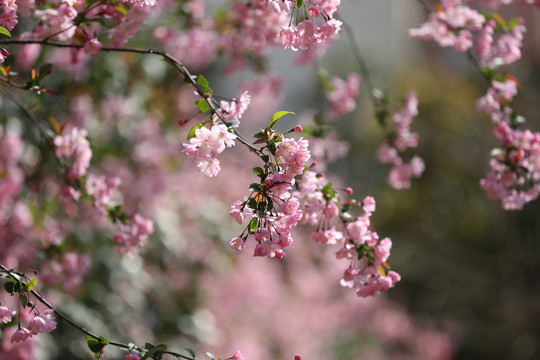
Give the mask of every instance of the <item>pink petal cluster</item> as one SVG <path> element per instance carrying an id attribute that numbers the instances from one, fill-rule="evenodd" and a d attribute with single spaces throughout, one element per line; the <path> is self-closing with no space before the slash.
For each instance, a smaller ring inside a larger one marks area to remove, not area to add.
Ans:
<path id="1" fill-rule="evenodd" d="M 21 327 L 19 326 L 17 330 L 13 333 L 10 339 L 11 343 L 16 343 L 25 341 L 30 338 L 34 335 L 41 333 L 47 333 L 53 331 L 56 327 L 56 323 L 52 316 L 55 310 L 48 309 L 40 315 L 34 317 L 30 320 L 28 322 L 27 328 Z"/>
<path id="2" fill-rule="evenodd" d="M 456 51 L 465 52 L 473 46 L 473 35 L 471 31 L 477 31 L 481 29 L 485 21 L 484 16 L 477 11 L 463 4 L 461 0 L 442 0 L 440 8 L 436 11 L 430 13 L 428 20 L 419 28 L 409 30 L 409 34 L 412 38 L 426 40 L 431 40 L 436 42 L 441 46 L 445 47 L 452 46 Z"/>
<path id="3" fill-rule="evenodd" d="M 115 191 L 122 181 L 117 177 L 109 177 L 98 175 L 93 174 L 89 174 L 86 180 L 85 185 L 86 193 L 91 196 L 95 207 L 102 215 L 106 215 L 107 211 L 107 206 L 112 205 L 112 198 Z"/>
<path id="4" fill-rule="evenodd" d="M 54 139 L 55 151 L 56 157 L 68 159 L 73 158 L 73 162 L 71 167 L 67 174 L 67 178 L 70 180 L 76 180 L 81 179 L 83 175 L 85 175 L 89 166 L 92 155 L 89 142 L 86 138 L 88 132 L 84 129 L 79 129 L 74 126 L 69 133 L 62 135 L 57 135 Z"/>
<path id="5" fill-rule="evenodd" d="M 53 331 L 56 327 L 56 323 L 51 315 L 55 312 L 51 309 L 48 309 L 40 315 L 34 317 L 29 321 L 27 326 L 28 330 L 30 330 L 33 335 L 37 335 L 39 333 L 47 333 Z"/>
<path id="6" fill-rule="evenodd" d="M 2 12 L 0 14 L 0 25 L 5 27 L 10 31 L 17 25 L 18 21 L 18 17 L 17 13 L 18 7 L 16 0 L 2 0 L 0 3 L 2 8 Z"/>
<path id="7" fill-rule="evenodd" d="M 356 107 L 356 98 L 358 98 L 360 79 L 357 73 L 350 73 L 345 80 L 335 77 L 331 78 L 328 86 L 329 90 L 325 94 L 331 105 L 331 109 L 326 114 L 326 116 L 329 120 L 333 120 L 345 114 L 353 111 Z"/>
<path id="8" fill-rule="evenodd" d="M 502 144 L 501 148 L 494 150 L 490 162 L 491 171 L 479 183 L 490 198 L 501 199 L 503 208 L 507 210 L 521 210 L 525 204 L 538 198 L 540 191 L 540 133 L 534 133 L 528 130 L 522 131 L 513 129 L 507 121 L 500 121 L 494 129 L 494 134 Z"/>
<path id="9" fill-rule="evenodd" d="M 302 218 L 299 199 L 291 191 L 295 181 L 295 176 L 303 174 L 305 163 L 310 159 L 309 142 L 301 137 L 299 140 L 284 138 L 275 151 L 276 163 L 275 172 L 266 178 L 261 185 L 265 190 L 264 194 L 254 191 L 250 196 L 258 206 L 261 202 L 274 204 L 272 209 L 256 210 L 250 207 L 247 202 L 235 201 L 231 206 L 230 216 L 234 218 L 239 224 L 243 223 L 247 219 L 250 223 L 257 220 L 257 226 L 250 233 L 257 242 L 254 251 L 254 256 L 266 256 L 281 259 L 285 254 L 284 249 L 294 241 L 290 232 Z M 238 251 L 243 250 L 249 234 L 230 239 L 229 243 L 232 248 Z"/>
<path id="10" fill-rule="evenodd" d="M 140 360 L 140 357 L 136 354 L 130 353 L 125 356 L 124 360 Z"/>
<path id="11" fill-rule="evenodd" d="M 140 214 L 135 214 L 123 224 L 120 225 L 120 230 L 114 237 L 114 239 L 117 244 L 116 249 L 118 252 L 132 256 L 138 253 L 139 249 L 145 244 L 148 237 L 154 230 L 153 221 L 143 218 Z"/>
<path id="12" fill-rule="evenodd" d="M 316 242 L 332 245 L 341 243 L 341 247 L 336 254 L 336 258 L 349 260 L 351 264 L 345 271 L 343 277 L 340 282 L 342 286 L 353 288 L 357 295 L 361 297 L 374 296 L 394 286 L 400 279 L 400 275 L 393 271 L 389 271 L 386 262 L 390 254 L 392 242 L 388 237 L 380 241 L 378 234 L 371 230 L 370 216 L 375 210 L 375 201 L 373 197 L 368 196 L 359 204 L 366 213 L 356 218 L 345 216 L 340 208 L 337 194 L 330 198 L 332 193 L 324 190 L 328 185 L 326 178 L 311 171 L 305 171 L 298 183 L 299 192 L 295 194 L 302 202 L 302 209 L 305 214 L 302 222 L 318 228 L 312 234 L 312 239 Z M 359 259 L 363 259 L 368 265 L 362 268 L 355 267 Z M 347 224 L 339 231 L 334 224 Z M 353 192 L 345 190 L 348 194 Z"/>
<path id="13" fill-rule="evenodd" d="M 501 199 L 503 208 L 507 210 L 521 210 L 525 204 L 538 198 L 540 191 L 540 134 L 529 130 L 522 131 L 517 129 L 519 123 L 515 121 L 518 117 L 509 105 L 518 92 L 518 83 L 513 77 L 507 77 L 492 81 L 491 86 L 485 95 L 476 102 L 478 110 L 489 115 L 494 126 L 493 134 L 501 143 L 501 147 L 493 150 L 490 165 L 491 171 L 480 182 L 481 187 L 485 190 L 489 198 Z"/>
<path id="14" fill-rule="evenodd" d="M 6 323 L 6 324 L 10 322 L 13 316 L 15 316 L 16 312 L 7 307 L 3 306 L 0 306 L 0 323 Z"/>
<path id="15" fill-rule="evenodd" d="M 31 337 L 32 337 L 32 332 L 29 330 L 23 327 L 19 327 L 13 334 L 10 339 L 11 343 L 15 343 L 22 342 L 26 340 Z"/>
<path id="16" fill-rule="evenodd" d="M 191 138 L 189 143 L 183 143 L 184 148 L 183 152 L 187 154 L 190 159 L 194 161 L 198 168 L 205 176 L 212 177 L 216 176 L 221 170 L 219 161 L 216 156 L 224 151 L 226 147 L 231 147 L 235 145 L 234 140 L 237 136 L 231 132 L 224 124 L 218 124 L 210 127 L 204 126 L 195 130 L 195 136 Z"/>
<path id="17" fill-rule="evenodd" d="M 425 168 L 423 160 L 418 156 L 413 156 L 409 162 L 404 161 L 402 154 L 409 148 L 415 148 L 418 144 L 418 133 L 411 132 L 410 128 L 413 118 L 418 115 L 418 103 L 417 96 L 415 91 L 410 91 L 406 98 L 405 106 L 393 115 L 392 120 L 392 125 L 393 131 L 387 139 L 381 145 L 377 151 L 376 157 L 382 163 L 388 163 L 392 165 L 387 181 L 394 189 L 402 189 L 411 187 L 411 178 L 419 178 L 422 174 Z"/>
<path id="18" fill-rule="evenodd" d="M 507 65 L 513 63 L 521 58 L 521 50 L 523 37 L 526 30 L 523 19 L 519 18 L 517 24 L 510 31 L 502 33 L 495 31 L 495 20 L 491 19 L 487 22 L 478 36 L 476 48 L 476 51 L 480 58 L 481 65 L 490 68 L 496 68 L 502 65 Z"/>

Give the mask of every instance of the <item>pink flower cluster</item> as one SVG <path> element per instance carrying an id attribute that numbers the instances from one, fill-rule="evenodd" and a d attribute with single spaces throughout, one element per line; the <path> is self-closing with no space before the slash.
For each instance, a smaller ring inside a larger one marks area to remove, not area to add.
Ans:
<path id="1" fill-rule="evenodd" d="M 480 58 L 481 65 L 492 69 L 503 65 L 507 65 L 513 63 L 521 58 L 521 50 L 523 37 L 526 30 L 524 24 L 524 20 L 520 18 L 514 26 L 507 32 L 500 33 L 495 31 L 495 19 L 489 19 L 478 36 L 476 47 L 476 51 Z"/>
<path id="2" fill-rule="evenodd" d="M 334 37 L 341 30 L 342 22 L 332 17 L 337 10 L 341 0 L 308 0 L 313 5 L 305 12 L 306 19 L 297 23 L 295 27 L 291 25 L 283 27 L 279 35 L 280 42 L 284 45 L 286 49 L 290 47 L 293 51 L 302 50 L 307 50 L 311 46 L 322 43 Z M 281 1 L 277 0 L 273 2 L 274 10 L 279 13 L 288 14 L 295 9 L 300 13 L 300 9 L 296 9 L 292 0 Z M 321 17 L 324 21 L 321 25 L 317 24 L 313 19 Z M 307 8 L 306 4 L 302 5 Z"/>
<path id="3" fill-rule="evenodd" d="M 216 176 L 221 170 L 219 161 L 216 156 L 224 151 L 226 147 L 230 147 L 234 146 L 234 139 L 236 139 L 236 135 L 229 131 L 228 126 L 221 124 L 215 124 L 210 127 L 204 126 L 195 130 L 195 136 L 191 138 L 189 143 L 183 143 L 184 148 L 183 152 L 185 152 L 191 160 L 193 160 L 198 168 L 205 176 L 212 177 Z"/>
<path id="4" fill-rule="evenodd" d="M 428 21 L 419 28 L 410 30 L 409 33 L 412 38 L 435 41 L 442 46 L 452 46 L 456 51 L 464 52 L 472 48 L 475 43 L 473 33 L 476 32 L 476 43 L 475 50 L 481 65 L 492 69 L 515 62 L 521 58 L 521 49 L 523 37 L 526 30 L 523 19 L 519 18 L 514 21 L 497 28 L 495 18 L 488 18 L 486 22 L 486 17 L 475 10 L 464 4 L 462 0 L 443 0 L 440 7 L 430 14 Z M 493 2 L 489 5 L 493 7 L 499 4 Z"/>
<path id="5" fill-rule="evenodd" d="M 0 306 L 0 322 L 3 323 L 7 324 L 8 323 L 11 321 L 12 317 L 16 315 L 16 312 L 7 307 L 4 306 Z"/>
<path id="6" fill-rule="evenodd" d="M 72 165 L 66 175 L 69 180 L 79 180 L 85 175 L 89 166 L 92 155 L 89 142 L 86 138 L 88 132 L 84 129 L 80 129 L 73 127 L 69 133 L 62 135 L 58 135 L 54 138 L 55 154 L 58 158 L 73 159 Z"/>
<path id="7" fill-rule="evenodd" d="M 333 120 L 345 114 L 353 111 L 356 107 L 356 98 L 358 97 L 360 80 L 359 76 L 355 73 L 350 73 L 345 80 L 335 77 L 331 78 L 327 87 L 328 89 L 325 94 L 331 105 L 331 109 L 326 113 L 326 117 L 330 120 Z"/>
<path id="8" fill-rule="evenodd" d="M 480 30 L 485 21 L 484 16 L 477 11 L 462 4 L 462 0 L 441 0 L 441 6 L 435 11 L 430 13 L 428 21 L 423 24 L 420 28 L 410 30 L 409 33 L 412 38 L 426 40 L 432 40 L 445 47 L 452 46 L 456 51 L 465 52 L 473 46 L 473 36 L 471 32 Z"/>
<path id="9" fill-rule="evenodd" d="M 17 18 L 18 18 L 17 14 L 18 6 L 16 0 L 1 0 L 2 13 L 0 15 L 0 26 L 4 26 L 6 28 L 11 31 L 15 26 L 18 22 Z"/>
<path id="10" fill-rule="evenodd" d="M 311 158 L 307 140 L 301 138 L 297 140 L 284 138 L 275 151 L 277 163 L 270 167 L 275 171 L 262 179 L 261 184 L 252 184 L 252 192 L 249 198 L 244 202 L 236 201 L 232 204 L 230 214 L 241 225 L 246 218 L 250 222 L 243 234 L 228 241 L 232 248 L 239 251 L 243 249 L 249 235 L 253 235 L 257 243 L 254 252 L 254 256 L 267 256 L 279 259 L 285 255 L 284 249 L 294 241 L 290 232 L 302 218 L 299 199 L 291 193 L 292 187 L 295 183 L 295 177 L 302 174 L 306 163 Z"/>
<path id="11" fill-rule="evenodd" d="M 230 102 L 225 101 L 221 101 L 219 110 L 213 117 L 212 121 L 196 129 L 189 143 L 183 143 L 184 151 L 192 161 L 193 160 L 198 168 L 205 176 L 211 177 L 215 176 L 221 171 L 220 162 L 215 156 L 221 154 L 227 147 L 231 147 L 235 145 L 234 141 L 237 137 L 233 132 L 232 127 L 238 126 L 239 121 L 249 105 L 251 98 L 246 90 L 238 100 L 234 99 Z M 223 124 L 225 121 L 227 125 Z"/>
<path id="12" fill-rule="evenodd" d="M 485 190 L 489 198 L 501 199 L 503 208 L 507 210 L 521 210 L 525 204 L 538 198 L 540 191 L 540 133 L 534 133 L 528 130 L 522 131 L 517 129 L 519 122 L 519 117 L 509 106 L 518 91 L 518 83 L 512 76 L 506 77 L 492 80 L 491 85 L 484 96 L 477 100 L 477 110 L 490 115 L 494 127 L 493 132 L 495 136 L 501 143 L 501 147 L 492 151 L 492 157 L 490 161 L 491 171 L 480 182 L 481 187 Z"/>
<path id="13" fill-rule="evenodd" d="M 424 162 L 420 157 L 415 155 L 410 161 L 405 162 L 402 156 L 406 149 L 418 147 L 418 133 L 411 132 L 410 128 L 413 118 L 418 115 L 418 103 L 416 91 L 412 91 L 407 95 L 404 107 L 393 115 L 392 120 L 392 131 L 386 140 L 379 148 L 376 155 L 378 160 L 382 163 L 388 163 L 392 165 L 387 181 L 394 189 L 402 189 L 410 187 L 412 178 L 419 178 L 422 174 L 425 168 Z"/>
<path id="14" fill-rule="evenodd" d="M 364 215 L 354 218 L 341 207 L 339 197 L 325 178 L 311 171 L 306 171 L 299 182 L 299 191 L 297 195 L 303 202 L 303 209 L 305 216 L 302 221 L 318 228 L 312 234 L 312 239 L 316 242 L 332 245 L 338 243 L 342 246 L 336 253 L 336 258 L 349 260 L 351 264 L 345 271 L 341 282 L 342 286 L 353 288 L 356 294 L 361 297 L 374 296 L 394 286 L 400 279 L 400 274 L 390 270 L 386 261 L 389 257 L 392 241 L 388 238 L 380 240 L 378 234 L 370 229 L 370 216 L 375 210 L 375 200 L 368 196 L 359 204 L 364 211 Z M 343 230 L 336 229 L 335 223 L 345 224 Z M 349 205 L 355 205 L 356 201 L 345 203 Z M 353 192 L 351 190 L 347 190 L 348 195 Z"/>
<path id="15" fill-rule="evenodd" d="M 24 341 L 31 337 L 40 333 L 47 333 L 53 331 L 56 327 L 56 323 L 52 316 L 55 310 L 49 309 L 41 314 L 32 318 L 28 323 L 27 328 L 19 327 L 13 334 L 10 339 L 11 343 L 16 343 Z"/>
<path id="16" fill-rule="evenodd" d="M 120 225 L 120 231 L 115 234 L 114 239 L 117 244 L 116 250 L 121 253 L 133 256 L 138 253 L 139 249 L 144 246 L 148 237 L 154 230 L 153 221 L 144 218 L 138 214 L 134 214 L 132 217 Z"/>

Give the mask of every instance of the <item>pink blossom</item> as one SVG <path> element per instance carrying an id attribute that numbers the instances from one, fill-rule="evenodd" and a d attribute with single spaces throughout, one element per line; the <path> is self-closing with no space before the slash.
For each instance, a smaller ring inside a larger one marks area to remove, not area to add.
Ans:
<path id="1" fill-rule="evenodd" d="M 140 358 L 137 354 L 131 353 L 130 353 L 125 356 L 124 360 L 140 360 Z"/>
<path id="2" fill-rule="evenodd" d="M 245 360 L 245 358 L 243 354 L 238 350 L 236 351 L 235 352 L 231 358 L 233 360 Z"/>
<path id="3" fill-rule="evenodd" d="M 329 86 L 331 90 L 326 93 L 326 97 L 330 102 L 332 107 L 325 115 L 331 120 L 335 119 L 349 112 L 353 111 L 356 107 L 356 99 L 359 93 L 360 77 L 355 73 L 350 73 L 345 81 L 337 77 L 332 77 L 330 80 Z"/>
<path id="4" fill-rule="evenodd" d="M 244 239 L 240 237 L 235 237 L 229 241 L 230 247 L 237 251 L 241 251 L 245 246 L 245 239 Z"/>
<path id="5" fill-rule="evenodd" d="M 40 316 L 36 316 L 29 321 L 27 326 L 33 335 L 37 335 L 39 333 L 46 333 L 50 332 L 56 328 L 56 324 L 52 317 L 54 310 L 48 309 Z"/>
<path id="6" fill-rule="evenodd" d="M 6 323 L 6 324 L 10 322 L 13 316 L 15 316 L 16 312 L 4 306 L 0 306 L 0 322 Z"/>
<path id="7" fill-rule="evenodd" d="M 10 343 L 16 343 L 24 341 L 33 335 L 32 334 L 28 329 L 19 327 L 11 337 L 10 341 L 12 342 Z"/>

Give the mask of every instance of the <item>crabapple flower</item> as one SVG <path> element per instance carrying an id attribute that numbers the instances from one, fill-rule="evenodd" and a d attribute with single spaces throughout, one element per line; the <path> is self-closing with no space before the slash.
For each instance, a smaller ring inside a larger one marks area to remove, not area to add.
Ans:
<path id="1" fill-rule="evenodd" d="M 245 358 L 243 354 L 238 350 L 236 351 L 235 352 L 231 358 L 231 360 L 245 360 Z"/>
<path id="2" fill-rule="evenodd" d="M 19 327 L 13 334 L 10 339 L 11 343 L 16 343 L 24 341 L 30 337 L 32 337 L 32 332 L 29 330 L 25 328 Z"/>
<path id="3" fill-rule="evenodd" d="M 328 88 L 331 89 L 326 94 L 326 98 L 331 102 L 331 109 L 326 114 L 329 120 L 333 120 L 345 114 L 353 111 L 356 107 L 356 99 L 359 93 L 360 77 L 355 73 L 350 73 L 345 81 L 337 77 L 332 77 L 329 82 Z"/>
<path id="4" fill-rule="evenodd" d="M 141 247 L 145 244 L 148 237 L 154 230 L 153 221 L 143 218 L 140 214 L 135 214 L 132 218 L 128 219 L 125 223 L 120 225 L 120 230 L 114 237 L 115 242 L 119 245 L 115 249 L 121 253 L 126 253 L 131 256 L 135 255 Z"/>
<path id="5" fill-rule="evenodd" d="M 214 125 L 210 128 L 204 126 L 195 130 L 195 136 L 191 138 L 189 143 L 184 143 L 184 152 L 192 159 L 199 169 L 205 176 L 212 177 L 217 175 L 221 169 L 219 160 L 215 156 L 223 152 L 225 148 L 234 146 L 234 139 L 236 139 L 236 135 L 229 131 L 229 129 L 223 124 Z"/>
<path id="6" fill-rule="evenodd" d="M 47 333 L 52 331 L 56 328 L 56 324 L 52 317 L 54 310 L 50 309 L 44 311 L 42 315 L 36 316 L 28 322 L 27 328 L 33 335 L 37 335 L 39 333 Z"/>
<path id="7" fill-rule="evenodd" d="M 409 162 L 405 162 L 402 155 L 406 149 L 418 147 L 418 133 L 411 132 L 410 128 L 413 118 L 418 115 L 418 99 L 415 91 L 410 91 L 406 98 L 404 107 L 395 113 L 392 117 L 391 127 L 393 131 L 389 133 L 388 137 L 380 146 L 376 153 L 377 159 L 382 163 L 390 163 L 392 167 L 387 178 L 387 182 L 395 189 L 405 189 L 411 187 L 411 178 L 419 178 L 422 174 L 425 168 L 423 159 L 416 155 L 412 157 Z"/>
<path id="8" fill-rule="evenodd" d="M 10 322 L 13 316 L 15 316 L 16 312 L 4 306 L 0 306 L 0 322 L 5 323 L 7 323 L 6 324 Z"/>
<path id="9" fill-rule="evenodd" d="M 79 129 L 74 127 L 71 132 L 64 135 L 57 135 L 54 139 L 55 151 L 55 155 L 60 158 L 73 158 L 73 162 L 71 167 L 66 176 L 71 180 L 78 180 L 84 175 L 85 175 L 90 164 L 92 153 L 88 140 L 86 139 L 87 131 L 83 129 Z"/>
<path id="10" fill-rule="evenodd" d="M 125 356 L 124 360 L 140 360 L 140 357 L 136 354 L 130 353 Z"/>

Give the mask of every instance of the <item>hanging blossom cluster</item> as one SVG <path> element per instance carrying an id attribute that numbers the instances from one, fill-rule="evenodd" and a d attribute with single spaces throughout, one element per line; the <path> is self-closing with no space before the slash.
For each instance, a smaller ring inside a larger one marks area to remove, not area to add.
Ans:
<path id="1" fill-rule="evenodd" d="M 110 26 L 108 36 L 115 46 L 122 46 L 139 30 L 156 4 L 156 0 L 131 0 L 118 2 L 106 1 L 95 2 L 88 6 L 84 2 L 64 1 L 43 2 L 29 1 L 1 0 L 0 26 L 12 32 L 19 21 L 19 17 L 40 20 L 31 31 L 13 35 L 21 39 L 34 40 L 49 39 L 83 45 L 82 49 L 71 49 L 70 61 L 76 63 L 88 57 L 79 55 L 80 51 L 95 56 L 103 46 L 102 41 L 97 36 L 103 24 Z M 39 52 L 27 49 L 24 53 L 24 62 L 31 64 L 37 59 Z M 6 50 L 0 47 L 0 63 L 2 63 L 9 54 Z"/>
<path id="2" fill-rule="evenodd" d="M 333 120 L 347 113 L 354 111 L 356 108 L 356 99 L 359 93 L 360 77 L 355 73 L 350 73 L 345 80 L 338 77 L 334 76 L 327 80 L 323 78 L 323 87 L 325 90 L 325 96 L 332 106 L 326 113 L 326 118 Z"/>
<path id="3" fill-rule="evenodd" d="M 471 50 L 477 57 L 478 62 L 490 84 L 486 94 L 477 101 L 477 109 L 490 116 L 494 128 L 493 133 L 501 143 L 500 147 L 492 151 L 490 163 L 490 171 L 480 184 L 490 198 L 500 199 L 505 210 L 521 210 L 525 204 L 538 198 L 540 191 L 540 156 L 539 144 L 540 134 L 518 129 L 525 121 L 511 106 L 511 102 L 518 93 L 518 81 L 513 76 L 503 75 L 502 67 L 513 63 L 521 58 L 521 49 L 526 28 L 523 18 L 513 18 L 507 22 L 499 15 L 495 13 L 482 15 L 459 0 L 442 1 L 439 10 L 431 14 L 429 20 L 420 28 L 411 30 L 410 35 L 415 38 L 433 40 L 444 46 L 452 45 L 458 51 Z M 493 9 L 513 1 L 484 1 L 468 1 L 467 4 L 478 4 L 487 5 Z M 521 4 L 539 4 L 531 1 L 515 1 Z M 475 38 L 469 30 L 478 30 Z"/>
<path id="4" fill-rule="evenodd" d="M 477 101 L 478 110 L 491 116 L 494 127 L 493 132 L 495 136 L 501 143 L 501 147 L 493 150 L 490 165 L 491 170 L 484 179 L 479 182 L 490 198 L 501 199 L 503 208 L 507 210 L 521 210 L 525 204 L 538 198 L 540 191 L 540 133 L 534 133 L 529 130 L 522 131 L 517 129 L 521 119 L 510 107 L 509 104 L 517 93 L 517 83 L 514 77 L 492 81 L 492 85 L 488 90 L 486 95 Z"/>
<path id="5" fill-rule="evenodd" d="M 353 289 L 358 296 L 363 297 L 374 296 L 394 286 L 401 278 L 399 274 L 391 270 L 387 262 L 392 244 L 389 238 L 380 239 L 377 233 L 371 230 L 370 216 L 375 210 L 375 200 L 369 196 L 359 203 L 355 200 L 350 200 L 342 203 L 339 194 L 327 180 L 324 174 L 318 174 L 312 171 L 306 171 L 298 183 L 298 190 L 295 194 L 300 200 L 302 205 L 301 210 L 305 212 L 302 222 L 316 227 L 317 230 L 312 233 L 312 239 L 316 242 L 331 245 L 338 244 L 342 246 L 336 253 L 336 258 L 350 261 L 350 265 L 344 272 L 341 285 Z M 349 211 L 354 206 L 359 206 L 365 211 L 363 215 L 355 217 Z M 353 193 L 352 189 L 348 188 L 344 190 L 349 196 Z"/>
<path id="6" fill-rule="evenodd" d="M 391 126 L 391 130 L 387 138 L 381 145 L 377 151 L 376 156 L 381 163 L 387 163 L 392 165 L 387 180 L 390 185 L 396 189 L 403 189 L 411 187 L 411 178 L 419 178 L 423 173 L 425 166 L 422 158 L 416 155 L 412 157 L 409 161 L 405 161 L 403 157 L 404 152 L 408 149 L 417 147 L 418 143 L 418 133 L 412 132 L 410 128 L 413 118 L 418 115 L 418 103 L 416 91 L 410 91 L 406 98 L 404 107 L 393 115 L 391 119 L 391 124 L 385 124 Z"/>
<path id="7" fill-rule="evenodd" d="M 40 315 L 36 315 L 30 320 L 29 320 L 26 328 L 19 325 L 18 329 L 13 333 L 10 339 L 11 343 L 16 343 L 25 341 L 29 338 L 40 333 L 48 333 L 56 329 L 56 323 L 53 317 L 54 310 L 48 309 Z"/>
<path id="8" fill-rule="evenodd" d="M 252 237 L 257 242 L 254 252 L 254 256 L 266 256 L 281 259 L 285 254 L 284 249 L 294 242 L 290 230 L 296 226 L 302 217 L 299 200 L 292 192 L 295 181 L 295 177 L 301 175 L 310 156 L 308 141 L 302 138 L 297 140 L 284 137 L 268 128 L 256 134 L 258 143 L 265 143 L 266 145 L 260 153 L 261 158 L 264 162 L 264 168 L 258 167 L 252 170 L 260 178 L 260 182 L 250 184 L 251 194 L 243 201 L 235 201 L 229 214 L 241 225 L 247 220 L 248 224 L 240 236 L 233 238 L 229 242 L 232 248 L 239 251 L 244 248 L 248 237 Z M 302 131 L 298 126 L 295 131 Z M 266 155 L 263 150 L 269 151 Z"/>
<path id="9" fill-rule="evenodd" d="M 183 152 L 195 163 L 200 172 L 209 177 L 214 177 L 221 171 L 220 162 L 215 156 L 221 154 L 227 147 L 231 147 L 235 145 L 234 140 L 238 137 L 234 134 L 233 129 L 238 126 L 240 120 L 252 99 L 246 90 L 238 100 L 234 99 L 230 102 L 224 101 L 220 102 L 218 111 L 213 116 L 211 121 L 205 122 L 195 125 L 189 135 L 189 143 L 183 143 L 184 148 Z M 206 101 L 212 101 L 212 99 L 207 100 L 197 100 L 198 107 L 207 106 Z"/>
<path id="10" fill-rule="evenodd" d="M 286 48 L 290 48 L 295 51 L 300 50 L 306 50 L 311 46 L 322 43 L 332 38 L 341 30 L 342 22 L 332 17 L 337 10 L 341 0 L 308 0 L 304 1 L 282 0 L 270 0 L 270 4 L 276 12 L 289 15 L 291 19 L 289 25 L 282 28 L 279 34 L 280 41 Z M 293 17 L 303 16 L 305 20 L 300 21 L 293 25 Z M 319 25 L 314 19 L 322 19 L 323 23 Z M 311 6 L 307 5 L 309 1 Z"/>

